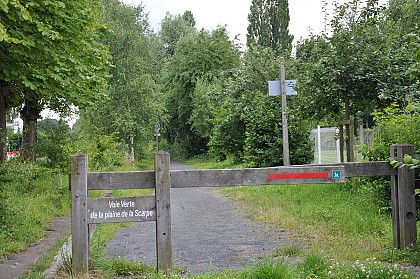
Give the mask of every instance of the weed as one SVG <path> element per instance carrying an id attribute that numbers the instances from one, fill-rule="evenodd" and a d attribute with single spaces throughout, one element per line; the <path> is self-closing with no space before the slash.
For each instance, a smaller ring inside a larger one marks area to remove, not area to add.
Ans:
<path id="1" fill-rule="evenodd" d="M 298 246 L 294 245 L 296 246 L 289 246 L 281 248 L 276 248 L 272 255 L 275 257 L 281 257 L 279 256 L 288 257 L 295 257 L 301 255 L 302 251 L 302 248 Z"/>
<path id="2" fill-rule="evenodd" d="M 297 269 L 301 272 L 306 279 L 306 277 L 311 278 L 320 278 L 325 277 L 328 271 L 328 264 L 326 260 L 322 257 L 318 255 L 314 254 L 309 254 L 303 263 L 298 265 Z"/>
<path id="3" fill-rule="evenodd" d="M 256 264 L 258 265 L 242 272 L 239 278 L 244 278 L 242 279 L 249 278 L 257 279 L 276 278 L 280 279 L 291 278 L 296 278 L 294 272 L 286 261 L 276 261 L 272 259 L 266 259 Z"/>

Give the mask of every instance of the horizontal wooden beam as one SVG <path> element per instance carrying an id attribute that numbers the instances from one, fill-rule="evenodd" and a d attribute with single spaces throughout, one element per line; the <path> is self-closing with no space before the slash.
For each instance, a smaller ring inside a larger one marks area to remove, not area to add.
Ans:
<path id="1" fill-rule="evenodd" d="M 388 161 L 377 161 L 375 162 L 352 162 L 343 164 L 345 168 L 346 172 L 346 177 L 354 177 L 375 176 L 388 176 L 397 175 L 397 169 L 394 169 Z"/>
<path id="2" fill-rule="evenodd" d="M 171 171 L 171 188 L 198 187 L 238 186 L 253 185 L 265 185 L 288 184 L 310 184 L 339 183 L 344 182 L 345 174 L 345 169 L 343 165 L 325 166 L 296 166 L 285 167 L 263 168 L 233 169 L 205 170 Z M 334 174 L 339 174 L 337 178 L 333 178 Z"/>
<path id="3" fill-rule="evenodd" d="M 344 182 L 344 178 L 351 177 L 376 176 L 386 176 L 397 175 L 397 169 L 393 169 L 389 162 L 385 161 L 377 162 L 359 162 L 336 164 L 312 165 L 304 165 L 284 167 L 260 168 L 234 169 L 204 170 L 171 171 L 171 188 L 194 187 L 242 186 L 249 185 L 302 184 L 339 183 Z M 88 173 L 88 190 L 135 189 L 146 189 L 155 187 L 155 175 L 154 171 L 142 171 L 138 172 L 96 172 Z M 340 178 L 333 178 L 333 170 L 340 172 Z"/>
<path id="4" fill-rule="evenodd" d="M 87 179 L 88 183 L 88 190 L 103 190 L 126 189 L 146 189 L 155 188 L 155 171 L 138 171 L 136 172 L 90 172 Z"/>

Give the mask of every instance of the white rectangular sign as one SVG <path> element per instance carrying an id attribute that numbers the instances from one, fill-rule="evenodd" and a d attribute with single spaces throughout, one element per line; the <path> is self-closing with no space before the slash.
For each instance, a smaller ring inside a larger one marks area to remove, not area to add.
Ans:
<path id="1" fill-rule="evenodd" d="M 268 81 L 269 89 L 269 96 L 280 96 L 281 94 L 281 84 L 280 80 L 277 80 L 273 81 Z M 296 95 L 297 93 L 297 91 L 292 87 L 296 86 L 296 80 L 286 80 L 286 95 Z"/>

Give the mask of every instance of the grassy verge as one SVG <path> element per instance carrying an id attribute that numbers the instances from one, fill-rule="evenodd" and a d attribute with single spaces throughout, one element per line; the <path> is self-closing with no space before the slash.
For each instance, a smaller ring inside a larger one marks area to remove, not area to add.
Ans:
<path id="1" fill-rule="evenodd" d="M 0 169 L 0 259 L 6 255 L 24 250 L 31 244 L 36 242 L 45 235 L 45 229 L 51 221 L 56 218 L 70 213 L 70 197 L 68 189 L 68 176 L 55 173 L 52 171 L 33 164 L 23 164 L 11 161 L 2 163 Z"/>
<path id="2" fill-rule="evenodd" d="M 19 277 L 19 279 L 43 279 L 45 278 L 43 274 L 48 268 L 50 268 L 53 262 L 55 257 L 59 252 L 64 244 L 69 241 L 68 240 L 70 235 L 69 231 L 61 240 L 56 243 L 45 252 L 41 257 L 37 259 L 33 266 L 28 270 L 26 274 Z M 65 261 L 69 261 L 71 259 L 65 258 L 64 259 Z"/>
<path id="3" fill-rule="evenodd" d="M 290 231 L 298 239 L 309 246 L 314 247 L 321 253 L 340 260 L 357 260 L 371 258 L 380 258 L 385 250 L 392 245 L 392 235 L 391 220 L 389 216 L 380 215 L 373 199 L 359 193 L 346 190 L 345 186 L 336 184 L 324 184 L 322 185 L 281 185 L 254 187 L 240 187 L 224 189 L 224 192 L 230 195 L 233 199 L 241 201 L 246 207 L 251 216 L 256 216 L 257 220 Z"/>

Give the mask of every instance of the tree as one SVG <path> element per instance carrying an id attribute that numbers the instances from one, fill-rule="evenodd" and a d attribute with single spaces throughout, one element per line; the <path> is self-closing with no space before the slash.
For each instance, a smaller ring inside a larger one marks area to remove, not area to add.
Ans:
<path id="1" fill-rule="evenodd" d="M 143 5 L 135 6 L 126 5 L 117 0 L 103 0 L 102 5 L 102 21 L 111 31 L 106 40 L 113 58 L 111 63 L 115 66 L 110 71 L 111 75 L 109 79 L 108 98 L 99 102 L 93 107 L 82 112 L 83 120 L 92 122 L 91 130 L 106 135 L 114 135 L 122 142 L 131 148 L 127 151 L 133 160 L 145 150 L 149 141 L 153 138 L 152 133 L 156 124 L 163 113 L 163 103 L 158 79 L 162 67 L 163 53 L 156 37 L 152 32 Z"/>
<path id="2" fill-rule="evenodd" d="M 177 44 L 180 38 L 196 31 L 195 26 L 195 20 L 193 15 L 191 11 L 185 11 L 183 15 L 171 15 L 168 11 L 161 23 L 161 29 L 159 33 L 159 37 L 164 48 L 169 56 L 173 55 Z"/>
<path id="3" fill-rule="evenodd" d="M 373 0 L 361 6 L 360 1 L 354 1 L 341 5 L 336 4 L 335 16 L 331 22 L 332 34 L 328 36 L 324 34 L 306 41 L 306 47 L 298 47 L 299 70 L 299 92 L 303 93 L 299 95 L 301 111 L 309 117 L 313 117 L 319 121 L 332 115 L 336 120 L 341 120 L 344 115 L 359 115 L 363 122 L 372 122 L 371 113 L 377 109 L 385 108 L 395 101 L 401 104 L 407 104 L 413 100 L 418 99 L 418 85 L 409 78 L 406 72 L 409 66 L 410 60 L 407 49 L 407 42 L 406 33 L 402 31 L 408 23 L 400 24 L 400 20 L 388 15 L 390 10 L 380 6 L 377 1 Z M 412 5 L 406 4 L 407 13 Z"/>
<path id="4" fill-rule="evenodd" d="M 207 152 L 208 132 L 203 133 L 198 128 L 203 122 L 199 124 L 196 113 L 199 109 L 203 113 L 203 107 L 197 107 L 199 95 L 202 87 L 197 87 L 198 82 L 202 85 L 207 84 L 212 84 L 218 80 L 224 73 L 235 67 L 239 64 L 239 52 L 230 40 L 224 27 L 219 27 L 211 32 L 204 30 L 182 37 L 178 43 L 174 54 L 169 60 L 166 66 L 165 77 L 165 84 L 166 89 L 169 93 L 167 106 L 169 117 L 169 121 L 166 128 L 168 141 L 178 147 L 181 153 L 185 155 L 190 156 L 201 154 Z M 205 110 L 209 111 L 210 103 L 204 104 Z M 196 95 L 194 98 L 194 91 Z M 205 98 L 208 100 L 212 98 Z"/>
<path id="5" fill-rule="evenodd" d="M 289 24 L 290 18 L 289 13 L 288 0 L 253 0 L 250 9 L 250 13 L 248 14 L 247 45 L 249 48 L 255 45 L 266 47 L 270 47 L 272 49 L 278 54 L 288 57 L 290 56 L 292 47 L 293 36 L 289 34 Z"/>
<path id="6" fill-rule="evenodd" d="M 8 108 L 22 104 L 22 117 L 24 121 L 23 150 L 24 156 L 30 159 L 34 159 L 33 145 L 36 140 L 36 122 L 42 109 L 47 107 L 59 112 L 65 112 L 69 110 L 70 105 L 85 106 L 103 97 L 102 89 L 106 84 L 106 78 L 109 65 L 109 54 L 105 46 L 100 41 L 103 34 L 102 27 L 97 20 L 96 0 L 84 1 L 48 1 L 34 0 L 23 3 L 16 1 L 3 2 L 0 6 L 0 61 L 3 70 L 0 74 L 2 98 L 6 102 L 1 102 L 0 115 L 4 115 Z"/>

